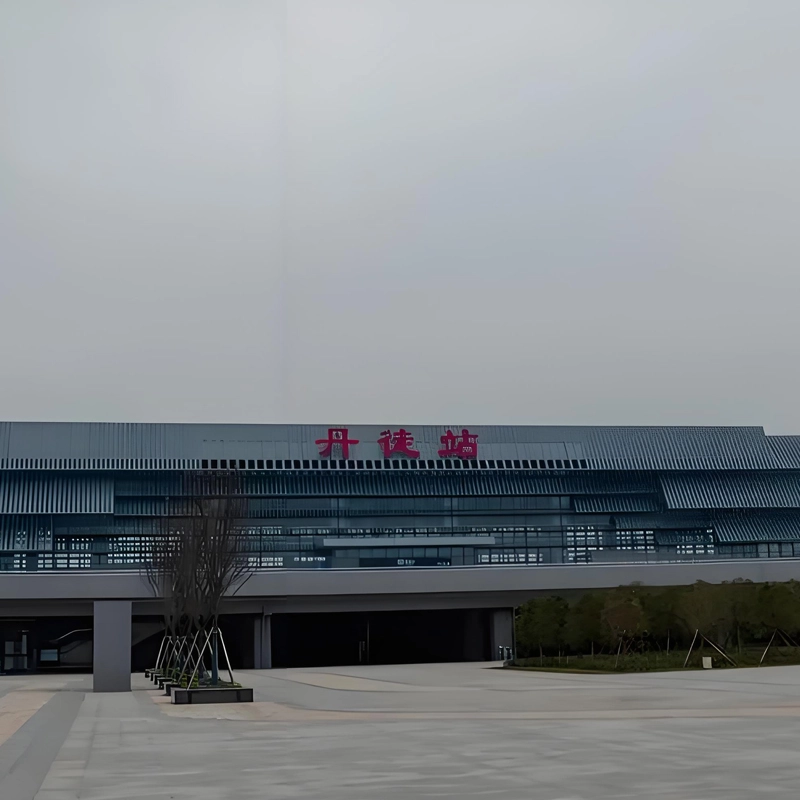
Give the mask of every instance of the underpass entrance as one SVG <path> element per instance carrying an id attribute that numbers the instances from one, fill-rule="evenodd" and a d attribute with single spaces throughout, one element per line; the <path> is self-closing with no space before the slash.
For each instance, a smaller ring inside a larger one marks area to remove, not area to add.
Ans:
<path id="1" fill-rule="evenodd" d="M 490 659 L 489 611 L 481 610 L 455 610 L 298 614 L 274 614 L 272 620 L 272 666 L 278 668 L 287 667 L 339 666 L 363 664 L 391 664 L 483 660 Z"/>

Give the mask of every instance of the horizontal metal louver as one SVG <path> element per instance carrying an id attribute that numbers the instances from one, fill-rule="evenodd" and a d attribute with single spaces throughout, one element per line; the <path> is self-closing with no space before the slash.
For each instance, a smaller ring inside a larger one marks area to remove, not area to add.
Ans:
<path id="1" fill-rule="evenodd" d="M 557 475 L 539 475 L 522 471 L 455 471 L 451 472 L 397 471 L 352 471 L 288 470 L 257 473 L 242 473 L 238 479 L 238 487 L 244 495 L 273 497 L 290 496 L 325 496 L 329 497 L 364 496 L 456 497 L 461 496 L 529 496 L 641 494 L 656 494 L 659 487 L 654 476 L 619 473 L 576 473 Z M 187 494 L 189 485 L 178 476 L 162 477 L 150 474 L 140 478 L 128 476 L 116 478 L 117 513 L 148 513 L 144 511 L 119 510 L 137 508 L 136 503 L 155 503 L 157 498 L 170 497 L 171 501 Z M 215 481 L 212 476 L 203 482 L 203 489 L 211 494 L 225 490 L 229 485 L 222 479 Z"/>
<path id="2" fill-rule="evenodd" d="M 660 504 L 655 497 L 644 495 L 608 495 L 604 496 L 574 497 L 574 508 L 576 512 L 583 513 L 645 512 L 654 512 L 660 510 Z"/>
<path id="3" fill-rule="evenodd" d="M 249 475 L 244 479 L 243 488 L 245 494 L 259 496 L 410 496 L 414 497 L 471 496 L 510 496 L 521 495 L 539 496 L 655 492 L 656 484 L 646 476 L 591 475 L 586 473 L 555 476 L 542 476 L 517 472 L 481 472 L 441 473 L 392 472 L 388 473 L 344 472 L 304 472 Z"/>
<path id="4" fill-rule="evenodd" d="M 42 475 L 19 473 L 0 474 L 0 514 L 59 514 L 114 513 L 114 484 L 112 478 L 97 476 L 73 475 Z"/>
<path id="5" fill-rule="evenodd" d="M 709 514 L 701 512 L 678 512 L 662 513 L 646 513 L 634 514 L 626 513 L 614 514 L 611 518 L 617 530 L 676 530 L 680 531 L 696 529 L 706 529 L 710 528 Z"/>
<path id="6" fill-rule="evenodd" d="M 118 516 L 137 516 L 174 517 L 191 515 L 196 509 L 189 498 L 179 497 L 144 497 L 116 496 L 114 503 L 114 513 Z"/>

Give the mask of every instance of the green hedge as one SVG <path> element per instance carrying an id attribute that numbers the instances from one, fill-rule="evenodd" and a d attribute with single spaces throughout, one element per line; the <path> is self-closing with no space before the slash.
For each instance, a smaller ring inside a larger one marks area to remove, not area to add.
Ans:
<path id="1" fill-rule="evenodd" d="M 716 585 L 699 582 L 689 587 L 658 588 L 635 585 L 585 593 L 570 598 L 557 595 L 532 599 L 519 609 L 516 620 L 516 653 L 520 662 L 531 660 L 530 666 L 563 666 L 567 655 L 575 669 L 592 669 L 576 657 L 594 653 L 596 665 L 601 656 L 615 658 L 618 650 L 633 670 L 638 658 L 647 670 L 656 659 L 660 665 L 666 659 L 671 667 L 678 657 L 672 651 L 683 651 L 684 658 L 698 629 L 706 638 L 702 653 L 718 658 L 708 642 L 716 644 L 736 661 L 757 664 L 770 638 L 779 630 L 766 660 L 770 664 L 793 658 L 791 645 L 800 645 L 800 583 L 762 584 L 737 581 Z M 554 658 L 556 665 L 547 661 Z"/>

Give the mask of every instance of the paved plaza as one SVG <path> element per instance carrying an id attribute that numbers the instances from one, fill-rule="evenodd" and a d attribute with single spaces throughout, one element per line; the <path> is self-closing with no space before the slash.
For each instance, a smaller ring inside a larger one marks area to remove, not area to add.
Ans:
<path id="1" fill-rule="evenodd" d="M 631 798 L 686 800 L 717 798 L 797 797 L 800 790 L 800 667 L 634 675 L 578 675 L 502 671 L 485 664 L 444 664 L 239 672 L 239 679 L 255 688 L 256 703 L 231 706 L 172 707 L 141 675 L 134 675 L 131 694 L 91 694 L 89 676 L 0 677 L 0 799 L 5 800 L 168 800 L 275 799 L 376 800 L 399 798 L 484 798 L 488 800 L 593 800 Z"/>

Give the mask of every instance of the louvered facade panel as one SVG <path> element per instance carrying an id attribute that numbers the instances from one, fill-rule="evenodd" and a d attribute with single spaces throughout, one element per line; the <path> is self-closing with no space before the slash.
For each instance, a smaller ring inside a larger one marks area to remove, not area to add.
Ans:
<path id="1" fill-rule="evenodd" d="M 671 509 L 729 509 L 762 508 L 767 509 L 800 508 L 800 475 L 789 473 L 765 472 L 752 473 L 662 474 L 660 480 L 667 506 Z"/>
<path id="2" fill-rule="evenodd" d="M 578 497 L 574 497 L 574 511 L 581 513 L 628 512 L 655 512 L 660 510 L 661 506 L 657 498 L 645 495 L 621 495 L 614 495 Z"/>
<path id="3" fill-rule="evenodd" d="M 667 513 L 638 514 L 629 514 L 625 513 L 615 514 L 612 517 L 616 528 L 628 530 L 632 529 L 671 530 L 705 529 L 710 527 L 710 516 L 708 512 L 704 513 L 679 512 Z"/>
<path id="4" fill-rule="evenodd" d="M 493 536 L 493 552 L 432 552 L 410 557 L 453 566 L 572 563 L 569 559 L 600 559 L 599 552 L 576 545 L 598 535 L 604 560 L 614 548 L 666 549 L 667 557 L 800 555 L 800 436 L 768 436 L 757 427 L 407 426 L 421 457 L 386 460 L 378 441 L 383 431 L 402 426 L 0 423 L 0 569 L 34 569 L 72 565 L 75 552 L 93 569 L 131 568 L 147 549 L 146 535 L 164 528 L 165 517 L 175 526 L 199 507 L 195 499 L 234 491 L 247 502 L 245 525 L 259 535 L 259 567 L 380 567 L 395 557 L 380 547 L 348 548 L 346 554 L 321 543 L 343 535 L 373 539 L 402 535 L 420 538 L 419 551 L 436 550 L 423 544 L 427 536 Z M 329 427 L 347 427 L 350 453 L 337 452 L 324 460 L 316 441 L 325 442 Z M 467 427 L 479 453 L 465 460 L 438 453 Z"/>
<path id="5" fill-rule="evenodd" d="M 645 476 L 572 474 L 568 475 L 540 476 L 522 472 L 467 471 L 458 473 L 390 472 L 311 472 L 279 472 L 245 476 L 243 483 L 247 494 L 258 496 L 430 496 L 554 496 L 561 495 L 654 493 L 657 485 L 654 479 Z M 211 482 L 208 489 L 213 490 L 214 486 Z"/>
<path id="6" fill-rule="evenodd" d="M 714 530 L 720 542 L 741 544 L 754 543 L 800 542 L 800 514 L 767 514 L 759 515 L 748 514 L 744 515 L 733 515 L 716 519 L 713 524 Z"/>
<path id="7" fill-rule="evenodd" d="M 114 480 L 106 477 L 63 474 L 59 475 L 35 475 L 23 473 L 0 473 L 0 514 L 99 514 L 114 513 Z"/>
<path id="8" fill-rule="evenodd" d="M 656 543 L 664 546 L 699 545 L 713 545 L 715 542 L 714 534 L 706 530 L 665 531 L 655 530 L 654 535 Z"/>
<path id="9" fill-rule="evenodd" d="M 189 515 L 192 510 L 192 504 L 188 498 L 176 497 L 140 497 L 132 497 L 124 496 L 115 498 L 114 505 L 114 513 L 118 516 L 153 516 L 157 517 L 168 516 L 176 517 Z"/>
<path id="10" fill-rule="evenodd" d="M 0 551 L 43 551 L 51 549 L 53 535 L 51 518 L 47 516 L 3 515 L 0 519 Z"/>

